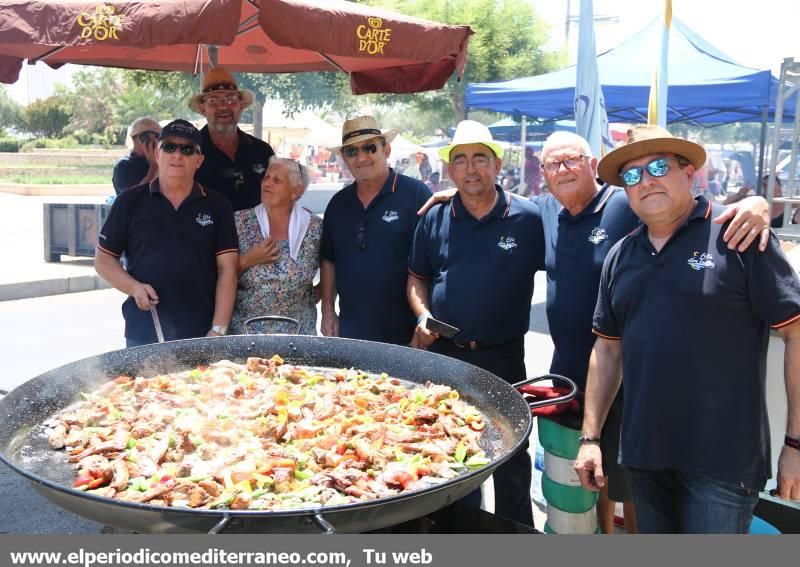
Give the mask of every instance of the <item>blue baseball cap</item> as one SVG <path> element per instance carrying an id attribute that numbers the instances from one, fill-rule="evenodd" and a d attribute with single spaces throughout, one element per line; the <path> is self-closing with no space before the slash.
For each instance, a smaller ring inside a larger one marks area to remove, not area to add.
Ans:
<path id="1" fill-rule="evenodd" d="M 159 135 L 159 140 L 163 140 L 170 137 L 175 137 L 182 138 L 191 142 L 198 147 L 201 145 L 201 133 L 196 127 L 186 120 L 180 119 L 176 119 L 163 127 Z"/>

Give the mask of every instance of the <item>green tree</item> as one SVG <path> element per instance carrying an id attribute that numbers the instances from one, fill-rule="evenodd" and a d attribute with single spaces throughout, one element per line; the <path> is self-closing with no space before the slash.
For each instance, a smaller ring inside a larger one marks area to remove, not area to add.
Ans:
<path id="1" fill-rule="evenodd" d="M 38 100 L 26 106 L 25 115 L 26 129 L 35 135 L 54 138 L 63 136 L 64 132 L 70 121 L 71 115 L 68 109 L 68 102 L 61 95 L 54 95 L 44 99 Z"/>
<path id="2" fill-rule="evenodd" d="M 0 134 L 2 134 L 6 128 L 24 129 L 24 108 L 12 98 L 8 93 L 5 86 L 0 86 Z"/>
<path id="3" fill-rule="evenodd" d="M 565 54 L 545 51 L 544 46 L 548 38 L 544 20 L 539 19 L 530 3 L 524 0 L 367 0 L 363 3 L 384 7 L 405 14 L 449 24 L 469 25 L 475 33 L 470 39 L 467 63 L 464 76 L 460 82 L 453 76 L 440 91 L 400 96 L 392 95 L 394 104 L 406 102 L 419 111 L 431 111 L 439 113 L 442 118 L 449 117 L 442 125 L 447 127 L 465 118 L 464 96 L 465 84 L 472 82 L 491 82 L 545 73 L 565 64 Z"/>

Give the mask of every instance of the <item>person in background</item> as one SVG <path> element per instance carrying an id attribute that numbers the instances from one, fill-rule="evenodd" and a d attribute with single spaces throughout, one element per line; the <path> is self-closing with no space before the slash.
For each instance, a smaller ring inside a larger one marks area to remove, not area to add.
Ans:
<path id="1" fill-rule="evenodd" d="M 260 184 L 266 170 L 270 157 L 274 155 L 272 147 L 267 143 L 241 131 L 238 127 L 242 112 L 254 102 L 253 92 L 239 88 L 233 76 L 223 67 L 214 67 L 203 76 L 202 92 L 189 100 L 189 108 L 205 117 L 208 123 L 201 131 L 202 138 L 201 146 L 205 159 L 196 176 L 197 181 L 207 188 L 223 194 L 229 201 L 235 211 L 253 208 L 261 202 Z"/>
<path id="2" fill-rule="evenodd" d="M 161 131 L 161 126 L 152 118 L 143 117 L 135 120 L 128 129 L 128 136 L 131 140 L 133 145 L 128 155 L 118 160 L 114 166 L 112 176 L 112 183 L 117 195 L 128 189 L 151 182 L 158 174 L 158 166 L 155 153 L 158 141 L 158 136 Z"/>
<path id="3" fill-rule="evenodd" d="M 769 427 L 765 396 L 766 354 L 770 328 L 781 334 L 785 343 L 785 375 L 788 409 L 785 444 L 778 463 L 778 489 L 781 497 L 800 501 L 800 280 L 782 252 L 778 239 L 772 234 L 765 251 L 731 249 L 722 236 L 727 226 L 711 222 L 723 209 L 692 193 L 695 172 L 705 163 L 706 155 L 702 146 L 674 136 L 659 126 L 644 125 L 631 128 L 628 143 L 607 154 L 598 165 L 599 176 L 609 184 L 624 186 L 632 209 L 644 223 L 617 243 L 604 260 L 593 323 L 596 338 L 590 359 L 580 451 L 574 466 L 585 489 L 598 490 L 605 484 L 604 463 L 599 444 L 606 415 L 624 378 L 625 391 L 621 433 L 621 462 L 629 468 L 639 530 L 643 533 L 748 533 L 759 491 L 770 476 Z M 723 337 L 725 341 L 708 341 L 709 337 Z M 729 345 L 750 345 L 732 349 Z"/>
<path id="4" fill-rule="evenodd" d="M 771 206 L 770 217 L 771 215 L 771 228 L 782 228 L 785 206 L 783 203 L 779 203 L 773 202 Z M 781 181 L 777 176 L 775 179 L 773 198 L 780 198 L 783 196 L 782 191 L 782 185 Z M 768 185 L 769 175 L 764 175 L 761 180 L 761 193 L 766 199 Z M 790 214 L 791 222 L 795 223 L 794 217 Z"/>
<path id="5" fill-rule="evenodd" d="M 254 208 L 236 212 L 235 219 L 239 239 L 238 290 L 231 325 L 231 332 L 237 334 L 248 332 L 275 332 L 298 333 L 294 325 L 278 323 L 254 322 L 245 329 L 243 322 L 252 317 L 266 315 L 279 315 L 295 319 L 300 323 L 299 334 L 315 335 L 317 323 L 316 298 L 313 281 L 319 266 L 319 247 L 322 229 L 322 220 L 299 205 L 298 201 L 309 185 L 309 169 L 292 159 L 273 158 L 261 183 L 261 203 Z"/>
<path id="6" fill-rule="evenodd" d="M 532 148 L 526 147 L 525 152 L 526 159 L 525 164 L 525 170 L 526 196 L 537 196 L 541 194 L 542 178 L 541 160 L 534 152 Z"/>
<path id="7" fill-rule="evenodd" d="M 156 305 L 165 340 L 173 340 L 226 334 L 235 301 L 238 254 L 237 237 L 230 203 L 221 195 L 207 190 L 193 179 L 203 159 L 200 147 L 200 132 L 190 123 L 181 119 L 168 123 L 161 132 L 156 156 L 160 176 L 150 182 L 123 192 L 115 201 L 100 233 L 94 265 L 99 276 L 128 296 L 122 307 L 127 347 L 156 342 L 157 337 L 150 309 Z M 124 252 L 127 257 L 127 271 L 121 266 L 120 257 Z"/>
<path id="8" fill-rule="evenodd" d="M 432 167 L 429 160 L 428 156 L 423 152 L 419 152 L 417 155 L 419 159 L 419 169 L 421 176 L 421 180 L 424 182 L 428 181 L 432 173 Z"/>
<path id="9" fill-rule="evenodd" d="M 407 261 L 418 219 L 416 212 L 432 194 L 427 186 L 419 181 L 397 173 L 388 164 L 392 141 L 398 133 L 395 129 L 382 131 L 373 116 L 361 116 L 343 122 L 342 145 L 331 149 L 340 155 L 355 180 L 332 197 L 325 211 L 321 247 L 322 335 L 336 336 L 407 345 L 415 326 L 415 318 L 406 298 Z M 337 296 L 339 300 L 339 314 L 335 309 Z"/>
<path id="10" fill-rule="evenodd" d="M 436 192 L 440 190 L 441 186 L 440 179 L 440 172 L 433 172 L 430 176 L 427 183 L 432 192 Z"/>

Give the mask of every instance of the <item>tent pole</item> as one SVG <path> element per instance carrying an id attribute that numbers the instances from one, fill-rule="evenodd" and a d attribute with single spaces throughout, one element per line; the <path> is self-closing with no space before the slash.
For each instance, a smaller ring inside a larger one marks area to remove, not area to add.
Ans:
<path id="1" fill-rule="evenodd" d="M 526 154 L 526 129 L 527 123 L 526 116 L 522 114 L 521 119 L 521 143 L 522 147 L 520 164 L 521 162 L 520 175 L 520 194 L 524 194 L 525 180 Z"/>
<path id="2" fill-rule="evenodd" d="M 764 106 L 762 111 L 761 130 L 759 146 L 758 176 L 757 179 L 759 180 L 763 178 L 766 153 L 766 144 L 768 124 L 768 113 L 769 111 L 768 106 Z M 760 192 L 760 181 L 756 188 L 756 193 Z"/>

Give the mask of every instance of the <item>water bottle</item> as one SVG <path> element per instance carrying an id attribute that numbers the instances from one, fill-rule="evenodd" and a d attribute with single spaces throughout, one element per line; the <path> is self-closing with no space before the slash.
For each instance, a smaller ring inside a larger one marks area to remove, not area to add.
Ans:
<path id="1" fill-rule="evenodd" d="M 542 492 L 542 476 L 545 468 L 544 463 L 544 452 L 542 446 L 537 442 L 535 448 L 531 447 L 529 450 L 534 449 L 533 460 L 532 481 L 530 491 L 531 498 L 539 507 L 544 508 L 546 507 L 546 501 Z"/>

